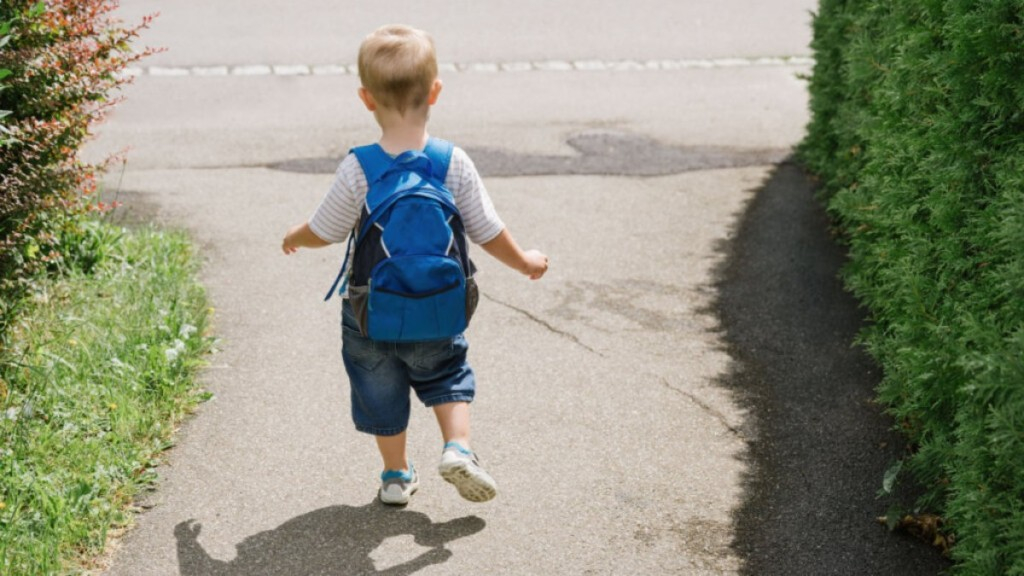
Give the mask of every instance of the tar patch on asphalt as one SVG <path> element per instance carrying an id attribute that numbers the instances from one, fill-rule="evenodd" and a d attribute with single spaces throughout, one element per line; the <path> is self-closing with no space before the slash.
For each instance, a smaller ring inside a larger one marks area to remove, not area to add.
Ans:
<path id="1" fill-rule="evenodd" d="M 503 149 L 470 146 L 465 148 L 483 177 L 544 176 L 562 175 L 596 175 L 646 177 L 672 175 L 686 172 L 774 164 L 784 159 L 789 151 L 777 149 L 743 149 L 719 147 L 668 145 L 648 137 L 620 132 L 601 131 L 577 134 L 568 139 L 567 144 L 577 153 L 564 155 L 526 154 Z M 270 169 L 311 174 L 334 174 L 342 158 L 322 157 L 289 160 L 268 165 Z"/>

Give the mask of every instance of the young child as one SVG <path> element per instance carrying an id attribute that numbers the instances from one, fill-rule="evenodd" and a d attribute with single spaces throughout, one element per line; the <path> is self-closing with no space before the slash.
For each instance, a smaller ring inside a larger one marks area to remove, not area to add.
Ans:
<path id="1" fill-rule="evenodd" d="M 439 472 L 467 501 L 484 502 L 496 496 L 496 485 L 470 447 L 470 405 L 475 393 L 475 376 L 466 359 L 467 343 L 463 335 L 441 341 L 398 343 L 369 340 L 360 333 L 348 299 L 342 302 L 343 361 L 350 380 L 353 421 L 357 430 L 374 435 L 384 463 L 379 496 L 384 504 L 405 505 L 418 487 L 418 475 L 406 456 L 406 431 L 410 409 L 410 389 L 414 390 L 421 401 L 434 411 L 444 442 Z M 436 103 L 443 86 L 438 78 L 434 42 L 427 33 L 400 24 L 380 28 L 364 39 L 357 60 L 361 84 L 357 94 L 368 111 L 372 112 L 382 131 L 378 145 L 394 157 L 408 150 L 422 150 L 428 142 L 427 125 L 430 107 Z M 445 182 L 461 214 L 468 237 L 496 259 L 534 280 L 541 278 L 548 269 L 548 258 L 537 250 L 523 251 L 500 220 L 474 166 L 464 151 L 455 147 Z M 355 155 L 349 153 L 340 164 L 333 185 L 309 221 L 289 229 L 281 246 L 286 255 L 302 247 L 315 248 L 346 241 L 357 221 L 368 190 L 367 179 Z"/>

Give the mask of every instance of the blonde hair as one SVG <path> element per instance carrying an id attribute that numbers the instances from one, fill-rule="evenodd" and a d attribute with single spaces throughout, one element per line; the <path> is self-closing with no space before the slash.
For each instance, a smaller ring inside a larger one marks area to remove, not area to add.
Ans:
<path id="1" fill-rule="evenodd" d="M 408 108 L 416 109 L 426 104 L 431 88 L 437 76 L 437 63 L 433 40 L 426 32 L 403 25 L 388 25 L 378 29 L 365 38 L 360 47 L 358 59 L 359 74 L 363 87 L 367 89 L 379 106 L 395 110 L 403 114 Z"/>

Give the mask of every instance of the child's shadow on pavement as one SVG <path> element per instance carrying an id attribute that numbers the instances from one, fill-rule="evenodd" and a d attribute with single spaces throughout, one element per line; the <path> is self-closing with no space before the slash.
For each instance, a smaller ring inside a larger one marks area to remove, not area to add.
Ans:
<path id="1" fill-rule="evenodd" d="M 197 541 L 202 526 L 193 520 L 184 521 L 175 527 L 180 572 L 182 576 L 338 575 L 385 574 L 391 576 L 408 575 L 428 566 L 445 562 L 453 554 L 443 546 L 453 540 L 479 532 L 486 526 L 485 520 L 475 516 L 468 516 L 441 523 L 434 523 L 423 513 L 385 507 L 376 502 L 360 507 L 340 505 L 318 509 L 288 521 L 276 528 L 250 536 L 237 545 L 237 556 L 229 562 L 213 559 Z M 412 535 L 418 545 L 431 548 L 415 558 L 383 570 L 377 570 L 370 555 L 387 538 L 401 535 Z"/>

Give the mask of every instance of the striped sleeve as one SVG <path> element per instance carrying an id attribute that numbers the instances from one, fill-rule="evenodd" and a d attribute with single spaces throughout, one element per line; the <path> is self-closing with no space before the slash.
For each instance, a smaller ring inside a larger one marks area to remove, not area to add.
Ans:
<path id="1" fill-rule="evenodd" d="M 336 172 L 334 182 L 308 222 L 312 232 L 322 239 L 332 243 L 338 243 L 346 241 L 359 216 L 361 201 L 365 198 L 367 187 L 366 178 L 354 154 L 349 154 L 341 162 Z"/>
<path id="2" fill-rule="evenodd" d="M 506 227 L 498 215 L 478 173 L 471 159 L 461 148 L 455 147 L 445 184 L 452 193 L 457 207 L 461 214 L 467 235 L 471 241 L 477 244 L 484 244 L 492 240 Z"/>

